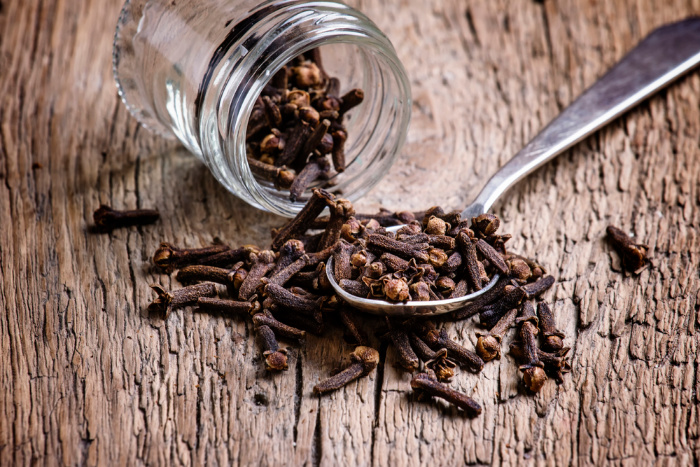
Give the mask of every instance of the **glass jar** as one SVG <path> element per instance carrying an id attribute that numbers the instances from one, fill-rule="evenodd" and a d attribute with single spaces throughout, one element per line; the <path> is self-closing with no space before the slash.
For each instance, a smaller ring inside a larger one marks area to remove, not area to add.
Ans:
<path id="1" fill-rule="evenodd" d="M 251 172 L 246 157 L 246 127 L 256 100 L 271 77 L 294 57 L 319 47 L 326 71 L 340 80 L 343 92 L 355 88 L 361 88 L 365 94 L 363 103 L 349 112 L 344 121 L 348 135 L 346 150 L 347 169 L 333 179 L 329 190 L 352 200 L 364 194 L 384 176 L 396 158 L 405 139 L 410 116 L 410 89 L 406 73 L 387 37 L 363 14 L 337 1 L 261 0 L 126 0 L 115 33 L 113 66 L 120 95 L 131 113 L 146 127 L 166 137 L 176 137 L 209 168 L 218 181 L 230 191 L 253 206 L 286 216 L 294 216 L 305 203 L 307 195 L 292 203 L 286 191 L 277 191 L 271 182 L 257 179 Z"/>

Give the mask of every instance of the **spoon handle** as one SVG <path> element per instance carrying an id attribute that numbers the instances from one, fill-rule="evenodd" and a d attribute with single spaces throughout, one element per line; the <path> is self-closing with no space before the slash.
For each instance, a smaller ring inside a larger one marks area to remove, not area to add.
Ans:
<path id="1" fill-rule="evenodd" d="M 488 211 L 496 200 L 514 184 L 539 167 L 618 117 L 689 71 L 700 63 L 700 18 L 694 17 L 656 29 L 642 41 L 568 107 L 497 172 L 489 180 L 471 205 L 464 210 L 461 217 L 468 218 Z"/>

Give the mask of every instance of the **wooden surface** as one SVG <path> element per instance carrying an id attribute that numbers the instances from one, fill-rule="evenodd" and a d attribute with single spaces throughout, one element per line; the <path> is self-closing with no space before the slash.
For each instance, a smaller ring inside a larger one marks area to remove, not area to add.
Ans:
<path id="1" fill-rule="evenodd" d="M 236 464 L 381 465 L 525 463 L 565 464 L 697 464 L 700 451 L 697 371 L 700 244 L 700 74 L 696 73 L 534 174 L 495 206 L 506 231 L 515 233 L 510 249 L 536 257 L 560 280 L 548 295 L 572 351 L 573 371 L 560 387 L 549 381 L 536 397 L 524 393 L 512 358 L 488 364 L 480 376 L 460 372 L 454 383 L 483 404 L 483 414 L 472 421 L 445 407 L 412 402 L 408 375 L 395 369 L 392 349 L 385 353 L 379 371 L 326 398 L 312 397 L 311 387 L 332 370 L 349 350 L 338 331 L 327 338 L 310 338 L 304 348 L 291 350 L 289 372 L 271 376 L 261 369 L 261 355 L 247 322 L 178 311 L 166 322 L 149 317 L 144 308 L 152 298 L 150 282 L 176 287 L 176 280 L 151 270 L 150 257 L 161 239 L 188 246 L 204 245 L 219 237 L 233 244 L 259 242 L 280 219 L 257 212 L 226 192 L 200 163 L 177 146 L 141 130 L 118 99 L 111 73 L 111 40 L 121 0 L 3 0 L 0 9 L 0 414 L 0 465 L 24 464 L 225 465 Z M 389 208 L 462 207 L 491 173 L 648 32 L 661 24 L 700 13 L 699 0 L 497 1 L 432 0 L 421 1 L 353 0 L 390 36 L 410 75 L 415 101 L 408 143 L 385 183 L 361 200 L 359 209 Z M 635 278 L 613 271 L 614 258 L 603 238 L 606 224 L 614 223 L 649 245 L 656 265 Z M 158 206 L 164 218 L 159 224 L 98 235 L 87 232 L 93 210 L 102 202 L 121 207 Z M 449 334 L 474 345 L 473 322 L 449 325 Z"/>

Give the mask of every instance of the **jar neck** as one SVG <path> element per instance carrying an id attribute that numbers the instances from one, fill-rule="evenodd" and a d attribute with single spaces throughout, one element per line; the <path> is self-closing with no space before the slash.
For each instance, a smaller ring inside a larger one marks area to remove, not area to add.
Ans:
<path id="1" fill-rule="evenodd" d="M 271 77 L 293 58 L 314 48 L 340 44 L 358 52 L 356 73 L 364 84 L 367 108 L 355 124 L 356 142 L 350 151 L 355 167 L 350 167 L 332 191 L 342 191 L 345 197 L 356 199 L 369 190 L 390 167 L 405 138 L 410 112 L 410 90 L 405 72 L 390 42 L 365 15 L 341 3 L 329 1 L 319 2 L 288 1 L 263 4 L 233 29 L 212 56 L 195 101 L 195 116 L 198 122 L 200 146 L 203 159 L 217 179 L 231 191 L 257 207 L 288 216 L 294 216 L 304 204 L 305 198 L 293 204 L 281 192 L 259 183 L 250 171 L 246 156 L 246 130 L 249 118 L 256 100 Z M 366 154 L 362 161 L 359 154 Z"/>

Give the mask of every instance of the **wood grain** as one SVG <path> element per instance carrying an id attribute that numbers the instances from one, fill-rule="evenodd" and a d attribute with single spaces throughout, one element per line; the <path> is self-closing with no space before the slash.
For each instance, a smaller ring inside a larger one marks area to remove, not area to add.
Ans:
<path id="1" fill-rule="evenodd" d="M 111 75 L 111 39 L 122 0 L 3 0 L 0 7 L 0 180 L 0 465 L 52 464 L 437 465 L 537 463 L 542 464 L 697 464 L 700 453 L 697 360 L 700 298 L 700 74 L 694 74 L 532 175 L 495 207 L 507 231 L 515 233 L 510 249 L 538 258 L 560 280 L 548 295 L 572 351 L 573 371 L 560 387 L 549 381 L 538 396 L 525 395 L 511 357 L 488 364 L 480 376 L 460 372 L 454 383 L 483 404 L 484 414 L 472 421 L 445 407 L 412 402 L 408 374 L 396 370 L 391 348 L 377 372 L 327 397 L 315 398 L 310 389 L 351 351 L 337 332 L 291 351 L 289 372 L 279 375 L 266 374 L 248 322 L 178 311 L 166 322 L 150 318 L 144 309 L 152 297 L 149 283 L 177 286 L 173 278 L 152 271 L 149 259 L 161 239 L 185 246 L 208 245 L 216 236 L 234 244 L 260 242 L 281 219 L 257 212 L 226 192 L 201 164 L 177 145 L 143 131 L 119 101 Z M 662 24 L 700 13 L 698 0 L 633 1 L 357 0 L 349 2 L 373 18 L 392 40 L 410 76 L 415 100 L 410 135 L 400 159 L 380 186 L 358 203 L 361 212 L 379 207 L 421 209 L 438 203 L 453 209 L 464 206 L 491 173 L 647 33 Z M 635 278 L 614 271 L 615 258 L 602 236 L 608 223 L 616 224 L 650 246 L 655 265 Z M 118 208 L 158 206 L 164 220 L 157 225 L 98 235 L 88 233 L 92 212 L 102 202 Z M 449 325 L 450 335 L 475 344 L 473 323 Z"/>

